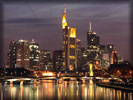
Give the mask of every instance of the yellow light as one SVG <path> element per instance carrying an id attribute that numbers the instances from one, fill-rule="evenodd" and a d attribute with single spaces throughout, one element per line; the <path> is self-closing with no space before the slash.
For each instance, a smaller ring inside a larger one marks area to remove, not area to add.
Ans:
<path id="1" fill-rule="evenodd" d="M 75 56 L 69 56 L 70 59 L 75 59 Z"/>
<path id="2" fill-rule="evenodd" d="M 62 15 L 62 29 L 66 28 L 64 27 L 67 26 L 66 18 L 66 14 L 65 11 Z"/>
<path id="3" fill-rule="evenodd" d="M 75 45 L 70 45 L 70 48 L 75 48 Z"/>
<path id="4" fill-rule="evenodd" d="M 23 85 L 23 81 L 21 81 L 20 84 L 21 87 Z"/>
<path id="5" fill-rule="evenodd" d="M 70 37 L 71 37 L 75 38 L 76 36 L 76 28 L 71 28 Z"/>
<path id="6" fill-rule="evenodd" d="M 89 64 L 90 70 L 90 76 L 93 76 L 93 64 Z"/>

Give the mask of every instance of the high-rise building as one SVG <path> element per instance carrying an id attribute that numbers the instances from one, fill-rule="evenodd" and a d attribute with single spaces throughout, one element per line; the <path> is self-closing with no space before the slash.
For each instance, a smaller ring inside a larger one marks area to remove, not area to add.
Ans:
<path id="1" fill-rule="evenodd" d="M 17 54 L 16 67 L 18 67 L 21 68 L 19 67 L 25 68 L 29 68 L 29 44 L 28 40 L 26 40 L 20 39 L 20 40 L 16 42 L 17 50 Z"/>
<path id="2" fill-rule="evenodd" d="M 110 64 L 109 61 L 110 63 L 109 56 L 109 52 L 107 48 L 108 47 L 104 45 L 100 45 L 100 47 L 102 54 L 101 62 L 101 66 L 106 68 L 110 66 Z"/>
<path id="3" fill-rule="evenodd" d="M 71 28 L 70 34 L 68 40 L 68 45 L 69 43 L 68 48 L 68 58 L 67 56 L 68 60 L 68 64 L 69 70 L 74 71 L 72 70 L 77 70 L 77 46 L 76 39 L 77 41 L 76 36 L 76 28 Z"/>
<path id="4" fill-rule="evenodd" d="M 111 59 L 111 64 L 118 64 L 118 55 L 116 49 L 114 48 L 112 52 Z"/>
<path id="5" fill-rule="evenodd" d="M 44 50 L 40 50 L 39 53 L 39 57 L 40 65 L 40 69 L 45 69 L 44 65 L 45 57 L 45 51 Z"/>
<path id="6" fill-rule="evenodd" d="M 33 69 L 38 69 L 39 67 L 39 44 L 36 43 L 34 39 L 33 38 L 29 46 L 30 52 L 30 58 L 29 56 L 30 60 L 30 68 Z"/>
<path id="7" fill-rule="evenodd" d="M 45 70 L 52 70 L 53 68 L 53 64 L 52 60 L 50 56 L 51 54 L 50 50 L 41 50 L 40 53 L 40 67 Z"/>
<path id="8" fill-rule="evenodd" d="M 53 64 L 54 70 L 58 71 L 62 71 L 63 69 L 63 50 L 57 50 L 53 52 Z"/>
<path id="9" fill-rule="evenodd" d="M 24 40 L 20 39 L 19 41 L 15 42 L 16 41 L 11 41 L 11 43 L 9 45 L 9 49 L 7 62 L 7 66 L 10 68 L 29 68 L 29 45 L 28 40 Z"/>
<path id="10" fill-rule="evenodd" d="M 66 15 L 66 9 L 64 9 L 64 13 L 62 15 L 62 27 L 63 39 L 62 43 L 63 55 L 63 68 L 64 70 L 68 69 L 67 66 L 68 66 L 67 63 L 67 53 L 68 49 L 67 51 L 68 45 L 68 33 L 70 33 L 69 30 L 70 32 L 70 28 L 71 27 L 67 26 Z"/>
<path id="11" fill-rule="evenodd" d="M 16 42 L 14 40 L 10 42 L 9 47 L 8 55 L 7 62 L 7 68 L 15 68 L 16 64 L 17 54 L 16 55 L 17 51 Z"/>
<path id="12" fill-rule="evenodd" d="M 107 47 L 107 51 L 109 55 L 109 62 L 111 65 L 111 60 L 112 52 L 114 49 L 114 45 L 112 44 L 108 44 Z"/>
<path id="13" fill-rule="evenodd" d="M 77 69 L 77 55 L 76 46 L 77 48 L 76 44 L 77 46 L 76 41 L 76 28 L 71 28 L 67 25 L 66 18 L 66 9 L 64 9 L 64 13 L 62 15 L 62 23 L 63 37 L 63 41 L 62 45 L 63 51 L 63 62 L 64 60 L 63 64 L 64 70 L 70 70 L 72 71 Z"/>
<path id="14" fill-rule="evenodd" d="M 87 58 L 89 63 L 97 64 L 101 65 L 102 51 L 101 53 L 100 44 L 100 37 L 96 35 L 96 33 L 92 31 L 91 22 L 90 23 L 90 28 L 88 32 L 87 33 L 87 46 L 88 44 L 87 49 Z"/>
<path id="15" fill-rule="evenodd" d="M 81 70 L 85 70 L 87 68 L 85 67 L 89 65 L 86 65 L 87 63 L 87 53 L 86 49 L 82 47 L 81 50 Z"/>
<path id="16" fill-rule="evenodd" d="M 77 42 L 77 68 L 80 69 L 81 69 L 81 42 L 78 38 L 76 42 Z"/>

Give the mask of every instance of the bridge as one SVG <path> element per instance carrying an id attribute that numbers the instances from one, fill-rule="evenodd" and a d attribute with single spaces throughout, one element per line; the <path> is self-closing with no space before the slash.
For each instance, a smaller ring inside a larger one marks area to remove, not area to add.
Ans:
<path id="1" fill-rule="evenodd" d="M 108 80 L 108 81 L 112 79 L 115 79 L 121 81 L 123 80 L 121 79 L 120 78 L 110 74 L 101 66 L 96 64 L 93 64 L 88 62 L 84 65 L 87 65 L 89 68 L 89 72 L 75 72 L 75 75 L 72 75 L 73 73 L 66 75 L 62 75 L 61 77 L 61 73 L 57 73 L 48 71 L 35 71 L 34 75 L 35 73 L 35 76 L 33 77 L 25 77 L 27 78 L 21 77 L 6 77 L 2 79 L 0 79 L 1 82 L 14 83 L 18 83 L 22 84 L 27 82 L 32 83 L 37 83 L 38 80 L 48 80 L 63 81 L 83 81 L 92 79 L 95 80 Z M 93 72 L 94 66 L 98 67 L 100 70 L 101 71 L 107 75 L 111 77 L 96 77 L 94 74 L 94 70 Z M 37 75 L 39 72 L 39 76 Z"/>

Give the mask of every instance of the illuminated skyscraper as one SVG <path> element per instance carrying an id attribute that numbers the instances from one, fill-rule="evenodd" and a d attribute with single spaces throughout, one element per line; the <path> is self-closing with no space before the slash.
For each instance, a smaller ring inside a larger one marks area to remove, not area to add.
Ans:
<path id="1" fill-rule="evenodd" d="M 109 62 L 111 65 L 111 60 L 112 52 L 114 48 L 114 45 L 112 44 L 108 44 L 107 47 L 107 51 L 109 55 Z"/>
<path id="2" fill-rule="evenodd" d="M 28 40 L 24 40 L 20 39 L 20 40 L 16 42 L 17 52 L 17 58 L 16 63 L 16 67 L 23 68 L 29 68 L 29 44 Z"/>
<path id="3" fill-rule="evenodd" d="M 9 45 L 9 49 L 7 63 L 7 67 L 10 68 L 29 68 L 29 45 L 28 40 L 22 40 L 22 39 L 16 42 L 14 41 L 11 41 Z"/>
<path id="4" fill-rule="evenodd" d="M 68 64 L 69 70 L 77 70 L 77 46 L 76 39 L 77 41 L 76 36 L 76 28 L 71 28 L 71 29 L 68 40 L 68 58 L 67 56 L 68 60 Z"/>
<path id="5" fill-rule="evenodd" d="M 30 52 L 30 58 L 29 56 L 30 60 L 30 68 L 34 69 L 38 69 L 39 67 L 39 44 L 36 43 L 34 39 L 33 38 L 29 46 Z"/>
<path id="6" fill-rule="evenodd" d="M 16 42 L 14 40 L 10 42 L 9 47 L 8 55 L 7 62 L 7 68 L 15 68 L 16 64 L 17 55 L 17 51 Z"/>
<path id="7" fill-rule="evenodd" d="M 87 46 L 88 44 L 87 51 L 87 56 L 88 62 L 95 64 L 100 64 L 101 66 L 101 57 L 100 42 L 100 37 L 96 35 L 96 33 L 92 31 L 91 21 L 90 23 L 90 28 L 88 32 L 87 33 Z"/>
<path id="8" fill-rule="evenodd" d="M 114 48 L 112 52 L 111 59 L 111 64 L 118 64 L 118 55 L 116 49 Z"/>
<path id="9" fill-rule="evenodd" d="M 63 37 L 63 46 L 62 44 L 63 52 L 63 62 L 64 60 L 63 64 L 64 70 L 76 70 L 77 68 L 77 55 L 76 46 L 77 48 L 76 43 L 76 28 L 71 28 L 67 25 L 66 18 L 66 9 L 64 9 L 64 13 L 62 15 L 62 23 Z"/>

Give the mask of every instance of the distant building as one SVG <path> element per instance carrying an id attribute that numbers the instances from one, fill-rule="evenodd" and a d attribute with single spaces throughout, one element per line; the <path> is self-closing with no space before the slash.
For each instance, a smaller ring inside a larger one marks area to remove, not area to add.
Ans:
<path id="1" fill-rule="evenodd" d="M 62 71 L 63 69 L 63 50 L 57 50 L 53 52 L 53 64 L 54 70 L 58 71 Z"/>
<path id="2" fill-rule="evenodd" d="M 78 38 L 77 41 L 77 69 L 81 69 L 81 42 Z"/>
<path id="3" fill-rule="evenodd" d="M 87 65 L 86 65 L 88 61 L 87 60 L 87 53 L 85 48 L 81 48 L 81 70 L 85 70 L 86 68 L 87 67 L 89 66 Z"/>
<path id="4" fill-rule="evenodd" d="M 53 62 L 50 56 L 51 54 L 50 50 L 41 50 L 40 53 L 40 67 L 45 70 L 53 70 Z"/>
<path id="5" fill-rule="evenodd" d="M 108 72 L 112 75 L 116 76 L 117 77 L 124 78 L 128 79 L 126 78 L 133 78 L 133 67 L 128 61 L 124 61 L 119 64 L 117 63 L 115 64 L 111 64 L 108 70 Z"/>
<path id="6" fill-rule="evenodd" d="M 22 40 L 16 41 L 18 42 L 12 41 L 11 42 L 9 45 L 9 50 L 8 55 L 7 66 L 10 68 L 29 68 L 29 45 L 28 40 L 24 40 L 20 39 Z"/>
<path id="7" fill-rule="evenodd" d="M 30 58 L 29 56 L 30 60 L 30 68 L 34 69 L 38 69 L 39 67 L 39 44 L 36 43 L 34 39 L 33 38 L 29 46 L 30 52 Z"/>
<path id="8" fill-rule="evenodd" d="M 108 68 L 110 65 L 110 54 L 108 48 L 107 50 L 107 46 L 103 45 L 99 45 L 101 46 L 102 57 L 101 62 L 102 60 L 101 65 L 103 67 L 104 67 Z"/>
<path id="9" fill-rule="evenodd" d="M 17 56 L 16 67 L 30 68 L 29 67 L 29 44 L 28 40 L 21 40 L 23 39 L 19 40 L 20 41 L 16 42 L 17 48 Z"/>
<path id="10" fill-rule="evenodd" d="M 107 51 L 109 55 L 109 62 L 111 65 L 111 60 L 112 52 L 114 48 L 114 45 L 112 44 L 108 44 L 107 47 Z"/>
<path id="11" fill-rule="evenodd" d="M 44 50 L 40 50 L 39 53 L 39 57 L 40 65 L 40 69 L 45 69 L 44 65 L 45 57 L 45 51 Z"/>
<path id="12" fill-rule="evenodd" d="M 112 52 L 111 59 L 111 64 L 118 64 L 118 55 L 116 49 L 114 48 Z"/>
<path id="13" fill-rule="evenodd" d="M 16 66 L 17 52 L 16 42 L 14 40 L 10 42 L 9 47 L 8 55 L 7 60 L 7 67 L 10 68 L 15 68 Z"/>

